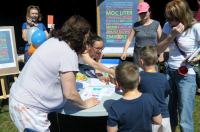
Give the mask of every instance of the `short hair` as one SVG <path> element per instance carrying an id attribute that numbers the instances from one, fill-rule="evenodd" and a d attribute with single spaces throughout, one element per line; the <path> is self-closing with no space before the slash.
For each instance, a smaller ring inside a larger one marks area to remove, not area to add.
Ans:
<path id="1" fill-rule="evenodd" d="M 158 60 L 158 56 L 157 49 L 155 46 L 149 45 L 147 46 L 145 46 L 140 49 L 139 58 L 143 60 L 146 66 L 149 66 L 157 64 Z"/>
<path id="2" fill-rule="evenodd" d="M 94 33 L 90 33 L 88 40 L 88 42 L 87 42 L 89 46 L 93 47 L 95 42 L 98 41 L 102 41 L 103 43 L 103 39 L 101 37 Z"/>
<path id="3" fill-rule="evenodd" d="M 185 0 L 173 0 L 168 3 L 167 4 L 165 10 L 166 17 L 168 14 L 168 16 L 173 18 L 173 19 L 177 20 L 182 23 L 184 24 L 182 25 L 184 25 L 186 29 L 192 26 L 194 24 L 193 20 L 194 21 L 193 13 L 190 8 L 188 4 Z"/>
<path id="4" fill-rule="evenodd" d="M 26 14 L 26 18 L 29 18 L 30 17 L 30 13 L 31 9 L 34 9 L 38 11 L 38 21 L 41 21 L 42 19 L 42 15 L 41 15 L 39 6 L 31 5 L 30 4 L 27 8 Z"/>
<path id="5" fill-rule="evenodd" d="M 116 80 L 125 91 L 129 91 L 134 89 L 134 88 L 138 87 L 139 83 L 139 71 L 138 66 L 132 63 L 133 62 L 128 62 L 127 61 L 120 63 L 116 68 L 115 72 L 116 76 Z"/>
<path id="6" fill-rule="evenodd" d="M 87 40 L 90 32 L 91 27 L 88 21 L 82 17 L 78 15 L 73 15 L 66 21 L 60 30 L 53 30 L 51 33 L 51 37 L 53 37 L 58 38 L 61 42 L 62 40 L 64 41 L 78 54 L 82 54 L 86 49 Z M 88 33 L 88 37 L 87 35 Z"/>

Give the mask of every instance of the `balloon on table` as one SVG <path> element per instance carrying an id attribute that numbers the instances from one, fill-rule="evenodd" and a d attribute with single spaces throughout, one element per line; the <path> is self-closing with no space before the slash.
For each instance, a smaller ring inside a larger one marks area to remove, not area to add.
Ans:
<path id="1" fill-rule="evenodd" d="M 40 29 L 36 27 L 32 27 L 28 29 L 27 34 L 27 39 L 29 44 L 33 43 L 32 42 L 31 40 L 32 36 L 35 31 L 36 31 Z"/>
<path id="2" fill-rule="evenodd" d="M 40 46 L 47 38 L 45 32 L 41 30 L 37 30 L 32 34 L 31 39 L 31 43 L 36 46 Z"/>

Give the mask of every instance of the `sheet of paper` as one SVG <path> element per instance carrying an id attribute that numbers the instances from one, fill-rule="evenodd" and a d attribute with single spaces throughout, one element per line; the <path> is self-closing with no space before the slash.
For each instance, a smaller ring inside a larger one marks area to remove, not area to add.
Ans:
<path id="1" fill-rule="evenodd" d="M 76 84 L 77 91 L 83 90 L 83 89 L 88 87 L 89 85 L 90 87 L 90 83 L 87 81 L 82 81 L 78 80 L 77 79 Z"/>
<path id="2" fill-rule="evenodd" d="M 91 86 L 99 86 L 106 85 L 106 83 L 100 81 L 99 79 L 95 78 L 89 78 L 89 80 L 88 80 Z"/>
<path id="3" fill-rule="evenodd" d="M 84 100 L 89 98 L 94 97 L 100 100 L 101 100 L 103 96 L 111 96 L 115 91 L 115 87 L 111 86 L 112 85 L 108 85 L 106 86 L 90 86 L 84 89 L 83 93 L 81 93 L 81 98 Z"/>

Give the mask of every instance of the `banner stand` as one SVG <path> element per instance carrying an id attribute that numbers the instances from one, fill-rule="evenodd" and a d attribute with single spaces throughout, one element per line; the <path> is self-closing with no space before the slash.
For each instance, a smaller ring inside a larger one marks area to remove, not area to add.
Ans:
<path id="1" fill-rule="evenodd" d="M 7 99 L 9 96 L 9 88 L 10 90 L 9 86 L 11 86 L 8 84 L 12 83 L 8 80 L 8 76 L 0 76 L 0 80 L 1 88 L 0 86 L 1 90 L 0 90 L 2 94 L 1 96 L 0 94 L 0 99 Z M 18 74 L 16 74 L 12 75 L 12 76 L 14 80 L 14 82 L 17 78 Z"/>

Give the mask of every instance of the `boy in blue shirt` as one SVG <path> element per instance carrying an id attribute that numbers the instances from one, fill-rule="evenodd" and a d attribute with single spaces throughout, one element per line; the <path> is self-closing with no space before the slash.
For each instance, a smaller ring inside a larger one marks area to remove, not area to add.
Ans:
<path id="1" fill-rule="evenodd" d="M 146 94 L 141 93 L 138 89 L 138 87 L 140 80 L 139 74 L 139 70 L 137 66 L 130 62 L 123 62 L 117 66 L 116 71 L 115 70 L 117 85 L 122 89 L 123 93 L 123 98 L 120 99 L 113 103 L 109 110 L 108 110 L 107 131 L 110 132 L 124 131 L 139 132 L 151 132 L 152 130 L 152 126 L 151 128 L 152 121 L 157 124 L 161 124 L 162 120 L 159 107 L 158 106 L 157 102 L 154 97 L 150 94 Z"/>
<path id="2" fill-rule="evenodd" d="M 141 81 L 139 86 L 142 93 L 149 93 L 153 95 L 157 101 L 161 111 L 162 119 L 163 117 L 162 124 L 160 125 L 154 125 L 153 123 L 152 128 L 153 132 L 171 132 L 170 120 L 169 116 L 168 105 L 168 99 L 167 99 L 169 92 L 170 88 L 169 83 L 165 75 L 161 73 L 157 72 L 157 67 L 156 65 L 158 61 L 158 57 L 157 50 L 155 46 L 144 46 L 140 51 L 139 57 L 140 65 L 143 70 L 143 71 L 140 72 Z"/>

